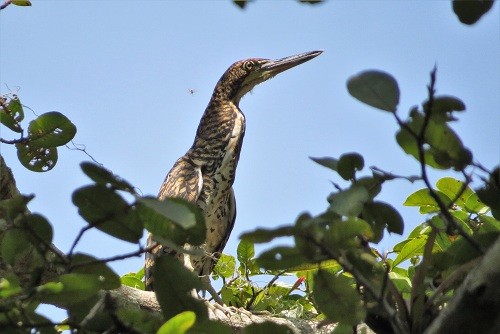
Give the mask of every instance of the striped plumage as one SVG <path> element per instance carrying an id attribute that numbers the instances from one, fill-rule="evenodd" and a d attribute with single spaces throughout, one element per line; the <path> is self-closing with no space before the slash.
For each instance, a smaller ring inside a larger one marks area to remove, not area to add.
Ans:
<path id="1" fill-rule="evenodd" d="M 206 241 L 203 247 L 206 256 L 189 256 L 189 260 L 194 271 L 200 276 L 209 275 L 226 244 L 233 227 L 236 215 L 236 204 L 232 187 L 245 131 L 245 117 L 239 108 L 239 100 L 256 85 L 285 70 L 316 57 L 322 51 L 316 51 L 276 60 L 261 59 L 255 58 L 239 61 L 230 66 L 217 83 L 210 101 L 199 124 L 194 142 L 186 154 L 178 159 L 162 184 L 158 197 L 162 199 L 170 197 L 181 198 L 197 204 L 203 212 L 207 229 Z M 149 234 L 147 248 L 154 248 L 146 254 L 145 271 L 146 290 L 154 290 L 153 283 L 152 268 L 156 257 L 164 254 L 177 255 L 185 264 L 184 254 L 179 254 L 156 243 Z M 161 283 L 161 279 L 156 278 L 156 284 Z"/>

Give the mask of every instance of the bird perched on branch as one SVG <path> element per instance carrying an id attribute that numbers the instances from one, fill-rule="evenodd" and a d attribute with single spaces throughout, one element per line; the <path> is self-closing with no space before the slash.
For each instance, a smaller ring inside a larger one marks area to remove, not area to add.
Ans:
<path id="1" fill-rule="evenodd" d="M 321 54 L 323 51 L 313 51 L 275 60 L 255 58 L 238 61 L 230 66 L 217 83 L 209 103 L 200 121 L 193 144 L 186 154 L 179 158 L 171 169 L 162 185 L 158 196 L 160 200 L 171 197 L 184 199 L 198 205 L 204 216 L 207 230 L 206 241 L 202 247 L 205 255 L 201 256 L 178 254 L 173 250 L 156 243 L 149 234 L 147 248 L 152 250 L 146 254 L 145 269 L 145 282 L 146 290 L 154 290 L 153 284 L 161 284 L 161 278 L 153 278 L 152 268 L 156 257 L 165 254 L 178 256 L 183 263 L 197 274 L 208 278 L 227 242 L 234 225 L 236 214 L 236 206 L 233 185 L 245 131 L 245 117 L 239 107 L 240 99 L 257 85 L 288 69 L 303 63 Z"/>

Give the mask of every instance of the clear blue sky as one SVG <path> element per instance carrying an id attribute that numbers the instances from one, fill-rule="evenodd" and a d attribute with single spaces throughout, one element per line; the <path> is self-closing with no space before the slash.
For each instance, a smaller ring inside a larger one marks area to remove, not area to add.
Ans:
<path id="1" fill-rule="evenodd" d="M 249 4 L 244 12 L 228 1 L 34 1 L 31 8 L 9 7 L 0 13 L 0 80 L 2 93 L 17 89 L 22 102 L 39 114 L 54 110 L 65 113 L 79 129 L 74 141 L 85 146 L 95 159 L 139 188 L 145 194 L 155 195 L 172 164 L 190 147 L 200 118 L 207 104 L 215 84 L 227 67 L 237 60 L 250 57 L 279 58 L 301 52 L 322 49 L 321 56 L 260 85 L 239 104 L 247 118 L 247 130 L 234 187 L 238 205 L 238 219 L 225 252 L 234 256 L 240 233 L 259 227 L 272 227 L 292 223 L 299 213 L 306 210 L 314 214 L 322 212 L 327 206 L 325 198 L 333 189 L 330 180 L 340 183 L 340 178 L 309 160 L 308 156 L 338 156 L 346 152 L 357 151 L 363 155 L 367 166 L 375 165 L 385 170 L 408 175 L 418 173 L 418 166 L 412 158 L 404 154 L 393 138 L 397 128 L 392 116 L 359 103 L 346 92 L 346 79 L 364 69 L 381 69 L 395 76 L 401 88 L 400 112 L 404 116 L 410 107 L 425 100 L 430 71 L 437 63 L 437 93 L 455 95 L 465 102 L 467 110 L 453 126 L 479 162 L 490 168 L 499 163 L 500 149 L 500 40 L 499 3 L 473 27 L 460 24 L 451 9 L 451 1 L 334 1 L 314 6 L 300 4 L 296 1 L 258 1 Z M 58 165 L 49 173 L 39 174 L 27 171 L 18 162 L 13 147 L 2 145 L 1 152 L 16 175 L 19 190 L 37 195 L 29 208 L 45 215 L 55 227 L 55 244 L 65 252 L 84 223 L 71 202 L 71 191 L 90 182 L 79 169 L 79 162 L 89 159 L 81 152 L 60 148 Z M 425 219 L 413 209 L 401 206 L 407 195 L 424 186 L 397 181 L 385 187 L 380 199 L 393 204 L 405 217 L 405 235 Z M 99 232 L 90 232 L 83 238 L 78 249 L 102 257 L 136 250 L 133 245 L 111 239 Z M 111 264 L 120 275 L 142 267 L 143 258 Z M 386 251 L 402 237 L 391 237 L 377 247 Z M 12 139 L 14 134 L 2 127 L 2 138 Z M 431 173 L 434 180 L 452 173 Z M 28 118 L 35 117 L 26 109 Z"/>

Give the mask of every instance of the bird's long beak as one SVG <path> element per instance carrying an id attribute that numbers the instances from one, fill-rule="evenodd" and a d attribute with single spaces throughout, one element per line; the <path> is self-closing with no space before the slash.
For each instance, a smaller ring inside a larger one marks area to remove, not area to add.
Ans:
<path id="1" fill-rule="evenodd" d="M 248 75 L 242 84 L 236 96 L 236 102 L 244 95 L 251 90 L 257 85 L 265 81 L 286 70 L 301 64 L 314 58 L 321 54 L 324 51 L 313 51 L 291 56 L 276 60 L 264 59 L 259 60 L 261 67 Z"/>
<path id="2" fill-rule="evenodd" d="M 281 59 L 273 60 L 269 60 L 264 63 L 261 68 L 262 74 L 270 75 L 271 77 L 276 75 L 284 71 L 296 66 L 308 61 L 320 55 L 324 51 L 313 51 L 286 57 Z"/>

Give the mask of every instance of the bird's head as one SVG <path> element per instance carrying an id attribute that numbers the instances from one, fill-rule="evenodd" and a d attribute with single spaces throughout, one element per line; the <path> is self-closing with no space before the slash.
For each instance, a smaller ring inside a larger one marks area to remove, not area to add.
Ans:
<path id="1" fill-rule="evenodd" d="M 230 66 L 220 79 L 214 91 L 214 98 L 223 96 L 232 100 L 235 104 L 239 103 L 240 99 L 257 85 L 271 78 L 280 73 L 305 62 L 321 54 L 323 51 L 312 51 L 275 60 L 268 59 L 254 58 L 239 61 Z"/>

